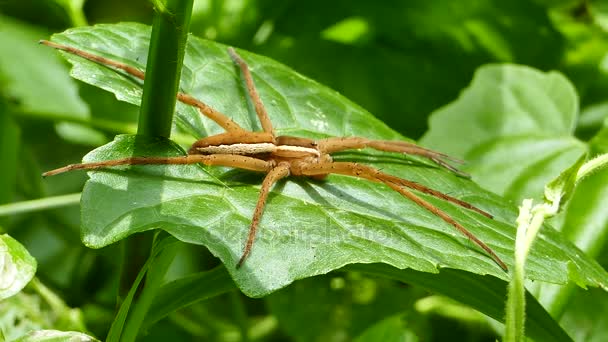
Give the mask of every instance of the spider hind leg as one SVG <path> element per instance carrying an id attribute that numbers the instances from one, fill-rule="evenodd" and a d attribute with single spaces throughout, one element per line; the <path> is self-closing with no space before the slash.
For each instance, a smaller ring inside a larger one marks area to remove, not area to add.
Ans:
<path id="1" fill-rule="evenodd" d="M 361 137 L 333 137 L 318 141 L 318 146 L 320 151 L 326 153 L 331 153 L 355 149 L 371 148 L 381 151 L 398 153 L 422 156 L 432 161 L 438 165 L 462 177 L 471 178 L 468 174 L 451 165 L 449 162 L 461 164 L 464 163 L 463 161 L 445 154 L 416 145 L 416 144 L 404 141 L 378 140 L 374 140 Z"/>
<path id="2" fill-rule="evenodd" d="M 299 164 L 294 173 L 296 175 L 303 175 L 310 176 L 331 174 L 332 173 L 345 175 L 382 183 L 386 185 L 403 196 L 430 212 L 455 228 L 485 251 L 503 270 L 508 271 L 508 267 L 493 250 L 445 212 L 412 192 L 403 187 L 410 187 L 428 194 L 454 203 L 469 209 L 472 209 L 487 216 L 490 215 L 480 210 L 465 202 L 455 199 L 431 189 L 418 185 L 412 187 L 410 183 L 417 184 L 397 177 L 386 174 L 376 169 L 371 167 L 350 162 L 326 162 L 328 163 L 306 164 Z"/>

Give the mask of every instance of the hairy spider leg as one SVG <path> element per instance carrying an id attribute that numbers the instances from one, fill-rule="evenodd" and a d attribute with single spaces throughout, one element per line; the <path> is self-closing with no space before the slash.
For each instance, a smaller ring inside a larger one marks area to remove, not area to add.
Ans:
<path id="1" fill-rule="evenodd" d="M 264 208 L 270 189 L 277 181 L 290 175 L 290 167 L 289 163 L 281 162 L 268 173 L 263 181 L 258 199 L 250 226 L 246 244 L 244 248 L 243 253 L 237 264 L 237 268 L 240 268 L 250 253 L 256 236 L 258 225 L 264 210 Z"/>
<path id="2" fill-rule="evenodd" d="M 43 173 L 43 177 L 51 176 L 75 170 L 92 170 L 123 165 L 170 165 L 199 164 L 231 167 L 244 169 L 252 171 L 265 172 L 272 170 L 275 164 L 274 162 L 246 156 L 230 154 L 220 154 L 206 155 L 194 154 L 190 155 L 173 157 L 131 157 L 105 161 L 76 164 L 72 164 Z"/>
<path id="3" fill-rule="evenodd" d="M 203 138 L 193 143 L 188 152 L 188 154 L 200 154 L 199 149 L 210 146 L 241 144 L 248 144 L 271 143 L 273 142 L 274 138 L 271 134 L 263 132 L 255 132 L 243 131 L 241 132 L 227 132 Z"/>
<path id="4" fill-rule="evenodd" d="M 387 176 L 387 180 L 399 185 L 407 187 L 427 194 L 444 200 L 460 206 L 467 209 L 474 211 L 491 219 L 493 218 L 493 215 L 479 208 L 478 208 L 467 202 L 454 197 L 448 195 L 415 182 L 407 180 L 397 177 L 391 175 L 383 174 L 383 175 Z"/>
<path id="5" fill-rule="evenodd" d="M 253 103 L 259 120 L 264 132 L 272 134 L 273 138 L 275 136 L 271 120 L 270 119 L 255 86 L 250 70 L 247 64 L 238 54 L 232 47 L 228 47 L 228 52 L 234 63 L 238 65 L 244 78 L 249 96 Z"/>
<path id="6" fill-rule="evenodd" d="M 362 178 L 377 182 L 383 183 L 399 193 L 443 220 L 454 227 L 489 254 L 492 258 L 503 270 L 508 271 L 508 267 L 492 249 L 476 237 L 463 226 L 453 219 L 450 215 L 408 190 L 401 186 L 404 180 L 384 173 L 376 169 L 371 167 L 350 162 L 323 162 L 314 164 L 299 163 L 291 172 L 295 175 L 301 175 L 310 176 L 325 175 L 333 173 Z M 399 179 L 400 183 L 394 183 L 393 178 Z"/>
<path id="7" fill-rule="evenodd" d="M 111 67 L 123 71 L 132 76 L 141 80 L 144 80 L 145 76 L 144 72 L 132 66 L 103 57 L 95 55 L 73 47 L 44 40 L 41 40 L 40 43 L 47 46 L 73 54 L 99 64 Z M 232 132 L 245 130 L 235 122 L 224 114 L 212 108 L 201 101 L 185 93 L 179 92 L 177 95 L 177 99 L 183 103 L 196 107 L 201 113 L 218 124 L 227 131 Z"/>
<path id="8" fill-rule="evenodd" d="M 361 137 L 332 137 L 317 141 L 319 150 L 326 153 L 331 153 L 354 149 L 372 148 L 381 151 L 392 152 L 422 156 L 431 160 L 440 166 L 445 168 L 463 177 L 470 178 L 468 174 L 463 172 L 446 162 L 446 160 L 458 163 L 464 163 L 462 161 L 442 153 L 425 148 L 410 142 L 383 140 L 374 140 Z"/>

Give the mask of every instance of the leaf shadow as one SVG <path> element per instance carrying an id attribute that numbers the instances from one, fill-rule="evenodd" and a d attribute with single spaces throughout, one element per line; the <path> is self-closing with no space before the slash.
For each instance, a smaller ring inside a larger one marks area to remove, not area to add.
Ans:
<path id="1" fill-rule="evenodd" d="M 301 179 L 290 179 L 295 183 L 299 185 L 311 198 L 324 207 L 339 210 L 336 206 L 332 204 L 317 191 L 311 184 L 311 183 L 319 185 L 326 191 L 334 196 L 370 210 L 380 213 L 385 216 L 401 221 L 403 220 L 403 218 L 387 210 L 351 195 L 344 190 L 338 188 L 327 181 L 310 179 L 305 180 Z"/>

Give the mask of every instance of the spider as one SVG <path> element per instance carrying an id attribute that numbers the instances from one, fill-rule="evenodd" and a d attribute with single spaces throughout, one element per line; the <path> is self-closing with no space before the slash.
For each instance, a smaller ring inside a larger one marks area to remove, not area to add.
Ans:
<path id="1" fill-rule="evenodd" d="M 225 115 L 187 94 L 179 92 L 176 99 L 186 104 L 196 107 L 201 113 L 221 126 L 227 132 L 203 138 L 193 143 L 186 156 L 170 157 L 133 157 L 104 161 L 69 165 L 43 173 L 44 177 L 74 170 L 89 170 L 124 165 L 167 164 L 199 164 L 231 167 L 266 173 L 253 214 L 247 239 L 241 256 L 236 267 L 241 267 L 251 252 L 270 189 L 278 181 L 289 176 L 304 176 L 322 180 L 330 174 L 337 174 L 355 177 L 383 184 L 450 224 L 480 247 L 504 270 L 508 270 L 506 265 L 493 250 L 475 236 L 448 214 L 414 193 L 413 190 L 427 194 L 476 212 L 492 219 L 492 215 L 468 203 L 415 182 L 390 175 L 372 167 L 352 162 L 333 162 L 331 154 L 340 151 L 369 148 L 381 151 L 421 156 L 430 159 L 439 166 L 461 176 L 468 176 L 447 162 L 461 162 L 442 153 L 427 149 L 412 143 L 401 141 L 373 140 L 362 137 L 332 137 L 319 140 L 290 136 L 275 136 L 273 126 L 255 86 L 247 62 L 232 48 L 227 48 L 229 56 L 238 67 L 244 80 L 248 95 L 253 104 L 262 128 L 262 132 L 257 132 L 246 130 Z M 89 53 L 72 47 L 42 40 L 40 43 L 122 71 L 144 81 L 144 72 L 131 66 Z"/>

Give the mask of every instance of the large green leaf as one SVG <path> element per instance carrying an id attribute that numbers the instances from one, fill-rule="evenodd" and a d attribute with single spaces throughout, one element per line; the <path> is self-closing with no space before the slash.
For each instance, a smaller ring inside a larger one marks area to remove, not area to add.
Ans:
<path id="1" fill-rule="evenodd" d="M 293 178 L 278 184 L 271 193 L 252 254 L 242 268 L 237 270 L 235 265 L 242 251 L 262 176 L 223 168 L 207 168 L 196 166 L 140 166 L 92 173 L 84 190 L 82 202 L 82 239 L 89 247 L 100 248 L 140 231 L 162 228 L 182 241 L 204 245 L 224 262 L 239 287 L 249 296 L 261 296 L 286 285 L 297 279 L 325 273 L 350 263 L 380 263 L 427 272 L 436 272 L 443 267 L 460 269 L 479 274 L 490 274 L 503 279 L 509 278 L 488 256 L 449 225 L 384 186 L 343 176 L 331 176 L 324 182 Z M 249 62 L 257 86 L 278 132 L 310 137 L 355 135 L 386 139 L 404 139 L 362 109 L 333 91 L 272 60 L 242 51 L 242 56 Z M 377 167 L 386 172 L 413 180 L 470 202 L 494 214 L 493 220 L 433 198 L 427 199 L 450 214 L 496 251 L 510 265 L 513 252 L 515 208 L 469 181 L 416 159 L 408 159 L 374 153 L 344 155 Z M 190 37 L 181 84 L 182 89 L 228 115 L 245 127 L 259 129 L 255 116 L 247 104 L 239 74 L 222 45 Z M 552 230 L 547 228 L 536 245 L 529 260 L 529 278 L 563 284 L 571 279 L 582 285 L 605 285 L 608 281 L 605 271 Z M 135 24 L 117 24 L 70 30 L 53 38 L 56 42 L 65 43 L 138 66 L 145 59 L 150 28 Z M 138 82 L 107 68 L 69 56 L 75 66 L 72 72 L 75 77 L 113 92 L 120 99 L 137 104 L 141 91 Z M 86 161 L 120 158 L 132 155 L 180 155 L 184 152 L 168 141 L 119 136 L 113 142 L 94 151 L 85 157 Z M 219 128 L 192 109 L 178 105 L 178 126 L 195 136 L 222 132 Z"/>
<path id="2" fill-rule="evenodd" d="M 586 146 L 572 136 L 578 112 L 578 97 L 573 87 L 565 77 L 555 72 L 545 73 L 526 66 L 508 65 L 487 65 L 478 70 L 469 87 L 465 89 L 457 100 L 433 113 L 430 119 L 430 129 L 421 141 L 426 145 L 466 159 L 469 163 L 466 168 L 480 185 L 506 197 L 518 201 L 525 197 L 540 197 L 545 185 L 577 160 L 586 150 Z"/>

